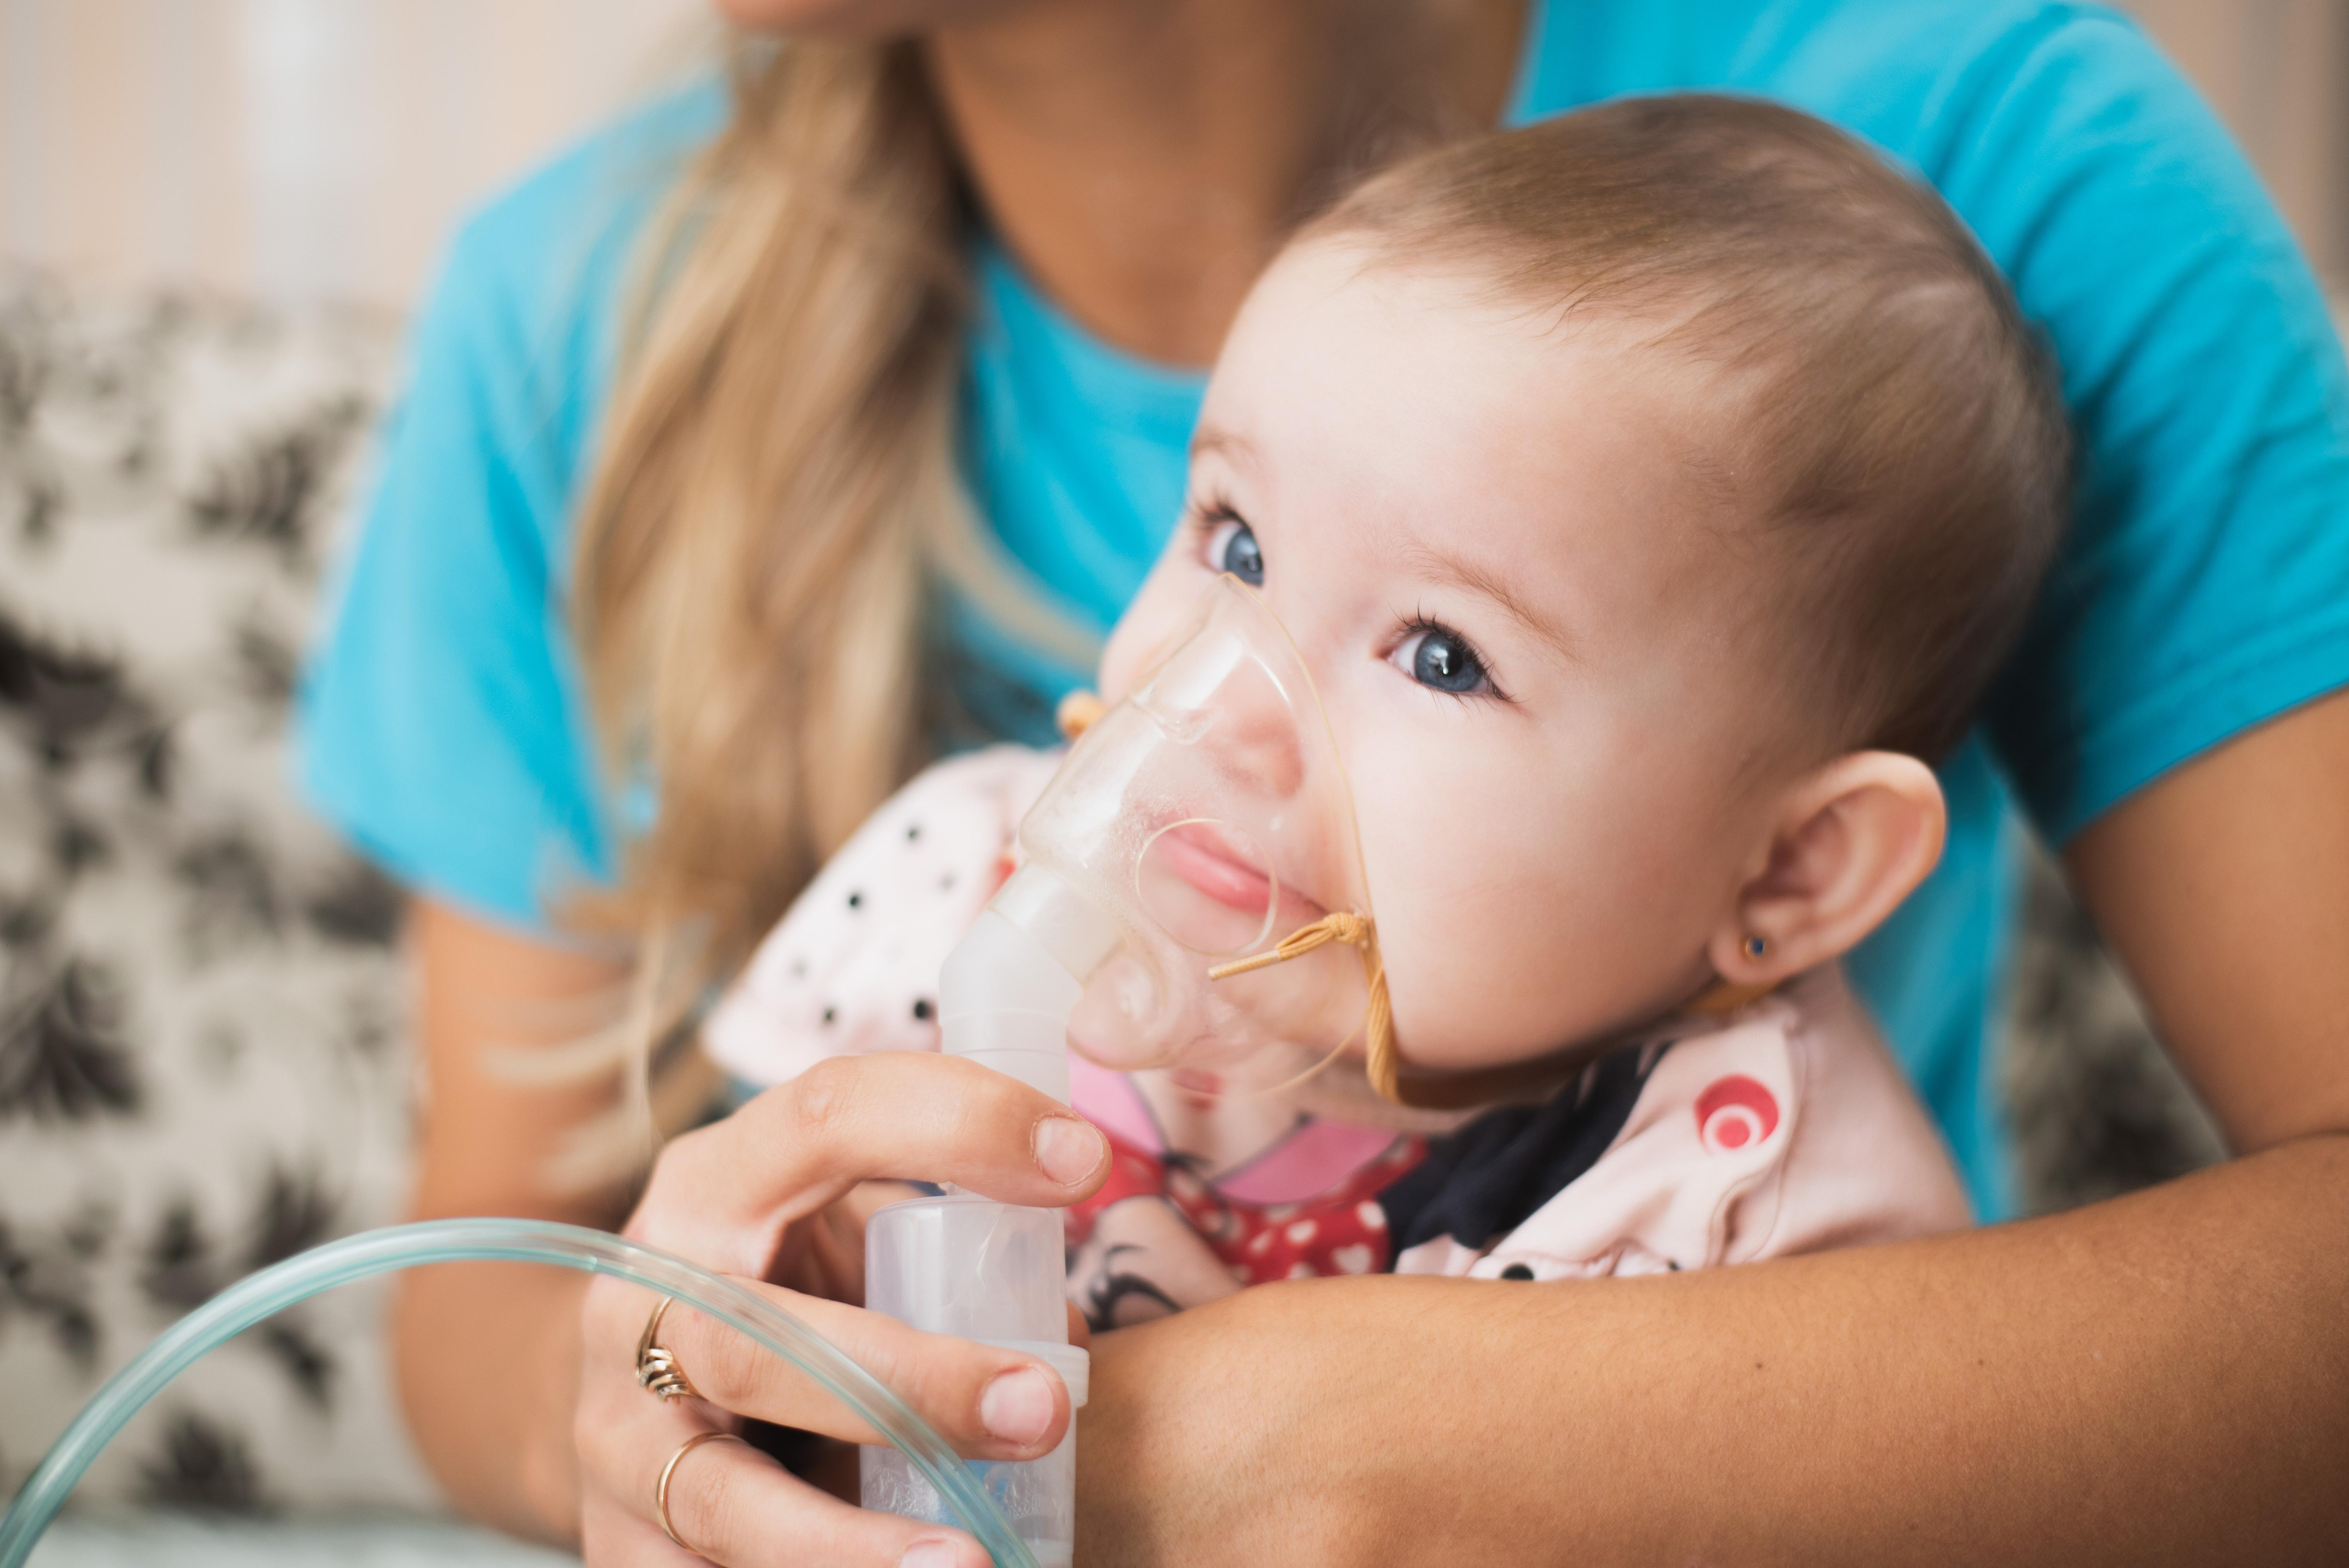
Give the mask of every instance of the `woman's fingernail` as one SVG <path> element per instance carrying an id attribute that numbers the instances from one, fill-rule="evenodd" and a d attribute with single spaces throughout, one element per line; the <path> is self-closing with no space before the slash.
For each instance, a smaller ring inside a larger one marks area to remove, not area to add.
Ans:
<path id="1" fill-rule="evenodd" d="M 953 1542 L 938 1540 L 919 1542 L 908 1549 L 901 1559 L 901 1568 L 958 1568 L 959 1555 Z"/>
<path id="2" fill-rule="evenodd" d="M 1061 1184 L 1073 1186 L 1084 1181 L 1099 1167 L 1106 1152 L 1102 1137 L 1089 1122 L 1069 1116 L 1050 1116 L 1038 1121 L 1032 1139 L 1036 1161 L 1046 1174 Z"/>
<path id="3" fill-rule="evenodd" d="M 980 1403 L 981 1422 L 990 1435 L 1000 1440 L 1026 1448 L 1040 1440 L 1050 1427 L 1056 1407 L 1050 1384 L 1043 1373 L 1032 1367 L 1023 1367 L 999 1375 L 986 1387 Z"/>

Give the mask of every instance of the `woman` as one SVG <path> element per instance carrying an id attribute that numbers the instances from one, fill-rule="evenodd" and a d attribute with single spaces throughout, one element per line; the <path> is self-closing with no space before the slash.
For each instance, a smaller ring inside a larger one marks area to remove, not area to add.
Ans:
<path id="1" fill-rule="evenodd" d="M 2349 1536 L 2349 1332 L 2337 1309 L 2349 1283 L 2349 382 L 2314 286 L 2255 184 L 2189 92 L 2127 25 L 2098 10 L 2013 0 L 730 0 L 738 23 L 812 39 L 750 64 L 734 101 L 686 97 L 543 172 L 470 225 L 420 335 L 415 383 L 308 701 L 307 778 L 324 809 L 414 887 L 430 1087 L 418 1211 L 624 1219 L 602 1127 L 632 1125 L 614 1073 L 551 1090 L 587 1019 L 623 985 L 642 1034 L 741 953 L 919 750 L 971 731 L 1033 736 L 1174 518 L 1196 374 L 1279 233 L 1361 167 L 1433 139 L 1641 89 L 1708 88 L 1783 98 L 1874 140 L 1930 178 L 1979 233 L 2056 346 L 2086 460 L 2068 551 L 1981 740 L 1951 765 L 1951 854 L 1857 973 L 1993 1218 L 2005 1202 L 1983 1037 L 2000 969 L 2007 784 L 2033 811 L 2241 1157 L 2221 1169 L 2089 1211 L 1932 1242 L 1672 1279 L 1500 1290 L 1394 1277 L 1351 1281 L 1343 1334 L 1312 1292 L 1258 1290 L 1099 1344 L 1081 1448 L 1082 1561 L 2171 1560 L 2337 1558 Z M 470 1510 L 610 1562 L 976 1563 L 968 1541 L 848 1508 L 739 1442 L 687 1443 L 723 1410 L 850 1435 L 816 1398 L 680 1314 L 660 1338 L 708 1401 L 661 1402 L 634 1386 L 642 1295 L 527 1274 L 418 1278 L 398 1324 L 408 1408 L 433 1466 Z M 666 1148 L 628 1231 L 728 1271 L 854 1300 L 861 1178 L 920 1175 L 1032 1203 L 1079 1198 L 1101 1180 L 1098 1136 L 1036 1098 L 942 1060 L 870 1058 L 814 1073 Z M 1065 1396 L 1019 1359 L 793 1296 L 971 1453 L 1037 1452 L 1063 1429 Z"/>

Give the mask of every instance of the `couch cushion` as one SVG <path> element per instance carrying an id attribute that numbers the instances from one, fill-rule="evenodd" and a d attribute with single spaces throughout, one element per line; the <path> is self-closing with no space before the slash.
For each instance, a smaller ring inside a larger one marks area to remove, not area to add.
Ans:
<path id="1" fill-rule="evenodd" d="M 332 1236 L 394 1220 L 405 1183 L 411 1097 L 391 890 L 293 804 L 285 754 L 285 707 L 336 519 L 397 356 L 394 323 L 327 312 L 279 319 L 186 300 L 78 301 L 36 276 L 0 275 L 0 1495 L 12 1487 L 101 1380 L 168 1324 L 239 1274 Z M 401 1433 L 380 1345 L 384 1288 L 354 1287 L 290 1312 L 200 1364 L 119 1439 L 84 1486 L 87 1494 L 255 1509 L 428 1502 L 433 1494 Z"/>

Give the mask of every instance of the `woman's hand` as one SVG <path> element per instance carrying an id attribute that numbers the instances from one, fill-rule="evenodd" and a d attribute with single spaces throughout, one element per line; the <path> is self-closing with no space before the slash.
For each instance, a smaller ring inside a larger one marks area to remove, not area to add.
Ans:
<path id="1" fill-rule="evenodd" d="M 1107 1143 L 1091 1125 L 1017 1081 L 961 1060 L 925 1055 L 890 1054 L 831 1060 L 664 1150 L 626 1235 L 745 1280 L 874 1373 L 968 1458 L 1024 1460 L 1050 1452 L 1068 1427 L 1068 1392 L 1046 1365 L 1019 1353 L 914 1330 L 848 1304 L 862 1295 L 859 1182 L 889 1177 L 949 1181 L 1008 1202 L 1057 1207 L 1087 1196 L 1107 1173 Z M 804 1377 L 731 1331 L 679 1305 L 666 1312 L 657 1337 L 700 1398 L 664 1400 L 636 1385 L 636 1346 L 658 1298 L 617 1281 L 597 1279 L 583 1302 L 576 1425 L 584 1554 L 595 1568 L 708 1560 L 741 1568 L 769 1563 L 985 1568 L 988 1557 L 967 1533 L 857 1509 L 816 1489 L 741 1441 L 704 1440 L 678 1458 L 669 1479 L 667 1519 L 683 1550 L 663 1532 L 657 1491 L 664 1469 L 695 1434 L 733 1430 L 748 1417 L 863 1442 L 878 1437 Z"/>

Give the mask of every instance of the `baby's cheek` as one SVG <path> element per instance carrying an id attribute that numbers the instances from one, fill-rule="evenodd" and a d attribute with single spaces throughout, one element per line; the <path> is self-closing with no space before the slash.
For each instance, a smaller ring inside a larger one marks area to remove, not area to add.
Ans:
<path id="1" fill-rule="evenodd" d="M 1482 1066 L 1542 1053 L 1627 1023 L 1676 985 L 1686 964 L 1693 901 L 1684 857 L 1617 794 L 1603 766 L 1493 764 L 1485 769 L 1431 764 L 1434 748 L 1397 755 L 1374 784 L 1358 775 L 1359 810 L 1399 1039 L 1409 1060 L 1432 1068 Z"/>
<path id="2" fill-rule="evenodd" d="M 1475 736 L 1463 734 L 1451 745 L 1384 746 L 1350 758 L 1365 862 L 1401 1041 L 1428 1066 L 1471 1059 L 1509 1043 L 1531 1020 L 1520 997 L 1524 976 L 1545 969 L 1544 946 L 1526 928 L 1548 923 L 1554 889 L 1573 880 L 1573 872 L 1554 836 L 1557 810 L 1529 799 L 1508 759 L 1475 756 Z"/>

